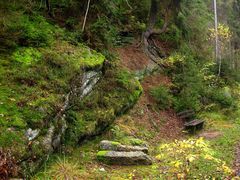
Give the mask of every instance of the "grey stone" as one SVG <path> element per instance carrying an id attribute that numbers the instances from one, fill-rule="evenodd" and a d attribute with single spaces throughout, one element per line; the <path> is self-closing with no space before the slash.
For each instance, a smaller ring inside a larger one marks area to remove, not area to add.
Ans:
<path id="1" fill-rule="evenodd" d="M 118 151 L 123 151 L 127 152 L 136 151 L 141 151 L 145 153 L 148 153 L 148 149 L 147 147 L 135 146 L 129 146 L 123 145 L 117 142 L 105 140 L 104 140 L 100 142 L 100 149 L 103 150 Z"/>
<path id="2" fill-rule="evenodd" d="M 55 128 L 52 124 L 50 127 L 51 128 L 49 128 L 47 133 L 43 140 L 42 145 L 43 143 L 43 147 L 46 152 L 51 152 L 53 151 L 52 142 L 54 134 Z"/>
<path id="3" fill-rule="evenodd" d="M 34 130 L 33 131 L 30 127 L 26 132 L 25 134 L 29 141 L 31 141 L 37 137 L 40 131 L 39 129 Z"/>
<path id="4" fill-rule="evenodd" d="M 99 72 L 91 71 L 87 71 L 89 72 L 84 73 L 82 80 L 82 85 L 81 89 L 82 93 L 80 97 L 81 98 L 82 98 L 91 92 L 93 88 L 99 80 L 100 78 Z"/>
<path id="5" fill-rule="evenodd" d="M 97 159 L 102 162 L 107 164 L 114 165 L 151 165 L 152 163 L 152 159 L 146 154 L 141 151 L 128 152 L 110 151 L 99 151 L 97 155 Z"/>

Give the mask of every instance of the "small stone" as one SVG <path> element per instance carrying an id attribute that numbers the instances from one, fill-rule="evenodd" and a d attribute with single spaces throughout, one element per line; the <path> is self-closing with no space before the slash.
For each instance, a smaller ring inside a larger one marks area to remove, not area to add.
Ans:
<path id="1" fill-rule="evenodd" d="M 30 127 L 26 132 L 25 134 L 27 137 L 29 141 L 31 141 L 36 138 L 40 131 L 41 130 L 35 129 L 37 130 L 32 130 Z"/>
<path id="2" fill-rule="evenodd" d="M 99 168 L 99 171 L 104 172 L 105 172 L 107 171 L 103 168 Z"/>

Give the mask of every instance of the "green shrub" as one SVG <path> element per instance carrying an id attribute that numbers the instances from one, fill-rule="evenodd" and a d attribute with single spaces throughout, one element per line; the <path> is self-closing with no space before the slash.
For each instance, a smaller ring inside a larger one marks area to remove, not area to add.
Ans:
<path id="1" fill-rule="evenodd" d="M 208 142 L 202 138 L 197 139 L 189 139 L 181 141 L 176 139 L 175 142 L 163 144 L 159 147 L 159 153 L 156 157 L 161 163 L 164 167 L 164 172 L 160 172 L 166 177 L 162 179 L 206 179 L 210 178 L 211 179 L 215 179 L 213 178 L 219 179 L 231 176 L 233 172 L 231 167 L 227 166 L 226 162 L 223 161 L 216 156 L 217 153 L 211 147 Z"/>
<path id="2" fill-rule="evenodd" d="M 194 89 L 193 89 L 190 87 L 186 87 L 181 90 L 181 91 L 174 99 L 174 109 L 178 112 L 183 111 L 187 109 L 199 110 L 202 104 L 201 103 L 201 97 L 198 90 Z"/>
<path id="3" fill-rule="evenodd" d="M 176 111 L 182 111 L 188 109 L 199 110 L 201 107 L 201 98 L 203 93 L 206 86 L 206 84 L 204 81 L 204 75 L 201 70 L 200 65 L 196 62 L 199 60 L 195 57 L 194 57 L 192 52 L 188 50 L 185 46 L 180 55 L 181 56 L 175 56 L 175 58 L 181 57 L 181 60 L 170 60 L 173 64 L 171 75 L 173 80 L 173 82 L 177 90 L 176 97 L 175 95 L 174 102 L 174 107 Z"/>
<path id="4" fill-rule="evenodd" d="M 208 98 L 214 102 L 218 103 L 221 107 L 225 108 L 230 107 L 233 105 L 234 105 L 234 100 L 229 89 L 229 88 L 226 87 L 222 89 L 212 89 L 208 95 L 210 96 Z"/>
<path id="5" fill-rule="evenodd" d="M 173 99 L 172 95 L 171 95 L 168 87 L 164 86 L 158 86 L 160 87 L 153 88 L 150 93 L 151 95 L 152 96 L 153 96 L 157 103 L 159 108 L 161 109 L 165 109 L 169 108 L 172 104 Z"/>
<path id="6" fill-rule="evenodd" d="M 170 43 L 175 45 L 179 45 L 181 39 L 181 35 L 182 33 L 180 29 L 175 25 L 171 25 L 169 28 L 169 32 L 168 30 L 167 32 L 162 34 L 160 38 L 162 38 L 160 39 L 167 42 L 171 42 Z"/>
<path id="7" fill-rule="evenodd" d="M 99 46 L 103 46 L 101 45 L 103 42 L 103 45 L 108 46 L 110 46 L 114 44 L 116 40 L 118 31 L 116 27 L 112 25 L 111 21 L 106 17 L 105 16 L 98 19 L 90 26 L 90 30 L 92 34 L 93 38 L 95 42 L 93 43 Z"/>
<path id="8" fill-rule="evenodd" d="M 57 28 L 52 25 L 48 23 L 44 17 L 38 15 L 36 16 L 29 16 L 22 13 L 16 13 L 9 17 L 6 21 L 4 25 L 7 33 L 6 34 L 15 36 L 16 42 L 17 40 L 17 44 L 24 46 L 31 46 L 40 47 L 50 45 L 54 40 L 54 33 Z"/>

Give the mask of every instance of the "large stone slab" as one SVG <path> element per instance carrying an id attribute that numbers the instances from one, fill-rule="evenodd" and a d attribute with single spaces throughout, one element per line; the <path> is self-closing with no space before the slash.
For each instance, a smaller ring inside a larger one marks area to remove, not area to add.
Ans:
<path id="1" fill-rule="evenodd" d="M 102 162 L 107 164 L 114 165 L 151 165 L 152 163 L 152 159 L 146 154 L 141 151 L 128 152 L 112 151 L 99 151 L 97 155 L 97 159 Z"/>
<path id="2" fill-rule="evenodd" d="M 102 150 L 117 151 L 132 152 L 137 151 L 141 151 L 145 153 L 148 153 L 148 149 L 147 147 L 135 146 L 131 146 L 123 145 L 117 142 L 105 140 L 104 140 L 100 142 L 100 149 Z"/>

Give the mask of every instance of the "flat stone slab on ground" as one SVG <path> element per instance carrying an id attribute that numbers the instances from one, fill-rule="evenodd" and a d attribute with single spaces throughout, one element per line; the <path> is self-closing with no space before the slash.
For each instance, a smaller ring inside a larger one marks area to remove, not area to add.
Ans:
<path id="1" fill-rule="evenodd" d="M 152 159 L 146 154 L 141 151 L 128 152 L 110 151 L 99 151 L 97 155 L 97 159 L 102 162 L 107 164 L 114 165 L 151 165 L 152 163 Z"/>
<path id="2" fill-rule="evenodd" d="M 217 131 L 212 131 L 210 132 L 204 132 L 199 135 L 199 137 L 203 137 L 207 139 L 213 139 L 218 137 L 222 135 L 222 133 Z"/>
<path id="3" fill-rule="evenodd" d="M 117 142 L 105 140 L 104 140 L 100 142 L 100 149 L 102 150 L 117 151 L 131 152 L 136 151 L 141 151 L 145 153 L 148 153 L 148 149 L 147 147 L 135 146 L 131 146 L 123 145 Z"/>

